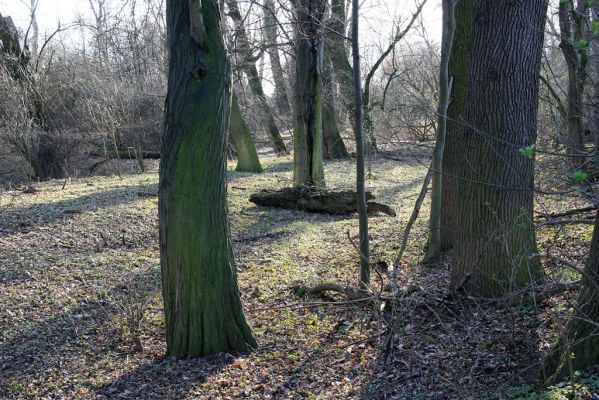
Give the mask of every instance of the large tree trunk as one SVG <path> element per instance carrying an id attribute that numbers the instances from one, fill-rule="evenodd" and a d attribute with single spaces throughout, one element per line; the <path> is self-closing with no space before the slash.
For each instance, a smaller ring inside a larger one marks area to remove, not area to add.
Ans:
<path id="1" fill-rule="evenodd" d="M 196 357 L 218 352 L 240 352 L 252 349 L 256 344 L 243 312 L 238 289 L 227 218 L 226 191 L 226 159 L 227 129 L 231 96 L 231 75 L 223 40 L 218 0 L 167 0 L 168 45 L 170 52 L 168 90 L 165 111 L 163 148 L 160 168 L 159 215 L 162 280 L 168 354 L 177 357 Z"/>
<path id="2" fill-rule="evenodd" d="M 460 174 L 460 169 L 463 159 L 463 148 L 462 137 L 464 130 L 465 111 L 469 89 L 469 73 L 473 8 L 474 0 L 460 0 L 455 8 L 456 22 L 454 40 L 448 67 L 448 72 L 452 80 L 450 101 L 447 112 L 447 125 L 446 140 L 442 163 L 443 177 L 442 183 L 441 228 L 441 250 L 449 250 L 453 245 L 453 237 L 456 230 L 457 191 L 461 182 L 458 178 Z"/>
<path id="3" fill-rule="evenodd" d="M 294 110 L 294 186 L 325 186 L 323 159 L 322 112 L 322 73 L 321 69 L 323 52 L 321 23 L 324 12 L 325 4 L 324 0 L 296 0 L 297 31 L 296 46 L 296 66 Z"/>
<path id="4" fill-rule="evenodd" d="M 322 124 L 324 147 L 324 153 L 323 155 L 325 159 L 335 159 L 348 158 L 349 154 L 346 148 L 340 133 L 337 121 L 337 115 L 335 106 L 334 91 L 334 84 L 331 72 L 331 62 L 327 54 L 325 48 L 325 53 L 323 67 L 323 86 L 324 90 L 322 102 Z"/>
<path id="5" fill-rule="evenodd" d="M 438 259 L 442 250 L 441 213 L 442 201 L 442 193 L 443 171 L 442 167 L 447 127 L 447 112 L 450 101 L 450 97 L 451 83 L 448 70 L 448 66 L 452 48 L 455 25 L 455 12 L 456 0 L 443 0 L 443 29 L 442 46 L 439 79 L 440 90 L 439 94 L 438 113 L 438 121 L 435 146 L 431 165 L 432 169 L 431 207 L 430 211 L 427 261 L 435 263 Z"/>
<path id="6" fill-rule="evenodd" d="M 291 110 L 285 82 L 285 78 L 279 54 L 277 37 L 278 25 L 276 15 L 276 11 L 273 0 L 264 0 L 264 37 L 266 42 L 267 50 L 269 56 L 275 91 L 275 101 L 278 111 L 283 115 L 287 116 L 291 115 Z"/>
<path id="7" fill-rule="evenodd" d="M 275 121 L 274 115 L 268 103 L 262 86 L 262 82 L 252 52 L 251 44 L 243 23 L 243 19 L 238 6 L 237 0 L 226 0 L 229 11 L 229 15 L 236 24 L 235 39 L 236 37 L 236 49 L 239 53 L 241 65 L 240 66 L 248 78 L 248 84 L 257 101 L 260 111 L 264 126 L 268 132 L 272 142 L 274 149 L 277 154 L 287 154 L 288 150 L 281 136 Z"/>
<path id="8" fill-rule="evenodd" d="M 258 156 L 254 140 L 241 112 L 236 94 L 234 92 L 231 107 L 229 131 L 231 136 L 231 140 L 236 152 L 238 160 L 236 170 L 240 172 L 262 172 L 262 168 Z"/>
<path id="9" fill-rule="evenodd" d="M 577 306 L 567 326 L 565 336 L 561 337 L 545 360 L 543 371 L 543 377 L 547 383 L 553 383 L 568 375 L 570 371 L 585 369 L 592 366 L 599 364 L 599 212 L 595 220 L 595 225 L 589 255 L 583 273 L 583 285 L 577 297 Z"/>
<path id="10" fill-rule="evenodd" d="M 533 220 L 534 159 L 521 155 L 518 149 L 536 144 L 538 89 L 544 27 L 547 4 L 546 0 L 528 0 L 515 6 L 511 0 L 476 2 L 472 42 L 470 73 L 470 90 L 467 109 L 467 126 L 462 145 L 462 174 L 465 181 L 458 195 L 457 227 L 454 240 L 456 262 L 452 271 L 451 286 L 453 290 L 463 288 L 472 294 L 487 297 L 498 296 L 541 279 L 543 274 L 536 252 L 535 234 Z"/>

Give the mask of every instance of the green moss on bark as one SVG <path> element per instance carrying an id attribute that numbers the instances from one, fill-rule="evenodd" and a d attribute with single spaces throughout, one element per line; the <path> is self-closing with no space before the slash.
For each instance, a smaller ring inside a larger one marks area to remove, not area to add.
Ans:
<path id="1" fill-rule="evenodd" d="M 226 136 L 229 114 L 231 87 L 230 67 L 226 57 L 221 28 L 219 7 L 217 0 L 203 0 L 201 9 L 207 35 L 205 43 L 198 43 L 192 37 L 189 24 L 189 2 L 185 0 L 168 0 L 167 5 L 168 44 L 170 51 L 169 80 L 164 125 L 164 138 L 160 170 L 159 197 L 159 217 L 162 281 L 168 354 L 177 357 L 197 357 L 219 352 L 244 352 L 257 346 L 244 315 L 240 299 L 228 225 L 226 197 Z"/>

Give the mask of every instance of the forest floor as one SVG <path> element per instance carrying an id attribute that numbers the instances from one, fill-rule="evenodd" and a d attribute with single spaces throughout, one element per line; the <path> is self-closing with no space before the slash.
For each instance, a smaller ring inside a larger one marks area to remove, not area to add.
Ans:
<path id="1" fill-rule="evenodd" d="M 289 288 L 294 285 L 327 282 L 355 285 L 358 279 L 358 255 L 347 237 L 357 237 L 357 217 L 324 215 L 260 207 L 247 202 L 250 194 L 264 188 L 288 187 L 292 178 L 292 158 L 264 157 L 264 174 L 233 173 L 234 162 L 230 163 L 229 185 L 230 223 L 244 308 L 260 345 L 252 354 L 234 355 L 223 354 L 204 359 L 180 360 L 165 357 L 160 280 L 157 216 L 157 172 L 110 177 L 94 177 L 36 184 L 34 190 L 3 191 L 0 203 L 0 398 L 5 399 L 359 399 L 524 398 L 538 379 L 539 359 L 554 340 L 574 293 L 565 293 L 536 306 L 503 308 L 462 297 L 446 300 L 451 254 L 435 268 L 419 263 L 426 235 L 427 203 L 412 233 L 408 254 L 396 269 L 400 286 L 412 293 L 390 311 L 377 302 L 349 303 L 341 296 L 297 298 Z M 395 155 L 398 160 L 378 159 L 372 165 L 373 177 L 366 182 L 379 201 L 395 208 L 398 217 L 376 216 L 370 219 L 372 253 L 379 272 L 373 274 L 375 291 L 386 288 L 391 279 L 384 267 L 394 260 L 404 227 L 422 183 L 428 161 L 426 151 L 415 149 Z M 555 254 L 580 264 L 591 238 L 591 224 L 544 228 L 538 236 L 541 249 L 551 245 Z M 335 188 L 353 188 L 355 166 L 349 161 L 326 162 L 327 186 Z M 591 392 L 599 390 L 599 378 L 582 379 L 577 386 L 579 398 L 593 398 Z M 551 200 L 550 212 L 582 205 L 565 195 Z M 576 280 L 576 274 L 546 262 L 548 274 Z M 568 384 L 562 384 L 554 398 L 567 398 Z"/>

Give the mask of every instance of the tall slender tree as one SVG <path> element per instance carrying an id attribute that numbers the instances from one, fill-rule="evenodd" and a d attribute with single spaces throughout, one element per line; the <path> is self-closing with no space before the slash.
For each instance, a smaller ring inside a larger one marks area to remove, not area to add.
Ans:
<path id="1" fill-rule="evenodd" d="M 436 140 L 431 166 L 432 170 L 431 207 L 430 213 L 428 249 L 427 260 L 432 261 L 437 260 L 440 255 L 442 248 L 441 215 L 442 199 L 442 190 L 443 172 L 442 168 L 447 126 L 447 111 L 450 101 L 451 80 L 449 75 L 448 68 L 449 61 L 452 49 L 455 24 L 455 12 L 456 0 L 443 0 L 443 27 L 441 57 L 439 77 L 440 90 L 439 95 L 438 112 L 438 120 Z"/>
<path id="2" fill-rule="evenodd" d="M 295 0 L 295 17 L 297 21 L 296 56 L 294 111 L 294 186 L 324 186 L 323 146 L 322 125 L 322 57 L 323 53 L 322 32 L 322 18 L 324 14 L 325 0 Z"/>
<path id="3" fill-rule="evenodd" d="M 278 23 L 276 15 L 276 9 L 273 0 L 264 0 L 263 6 L 264 18 L 264 36 L 269 57 L 274 86 L 274 96 L 278 111 L 285 116 L 291 115 L 291 110 L 285 82 L 285 76 L 279 53 L 278 34 Z"/>
<path id="4" fill-rule="evenodd" d="M 227 131 L 231 98 L 231 73 L 224 45 L 218 0 L 167 0 L 167 37 L 170 54 L 167 98 L 165 107 L 164 132 L 159 185 L 159 222 L 162 281 L 168 355 L 180 357 L 196 357 L 222 351 L 233 352 L 248 351 L 257 345 L 244 315 L 238 289 L 227 216 L 226 193 L 226 157 Z"/>
<path id="5" fill-rule="evenodd" d="M 370 284 L 370 255 L 369 236 L 367 206 L 365 188 L 365 164 L 363 103 L 361 85 L 361 73 L 359 39 L 359 0 L 352 0 L 352 51 L 353 55 L 354 113 L 354 131 L 356 142 L 356 161 L 357 165 L 356 176 L 356 181 L 359 218 L 360 256 L 360 281 L 361 285 L 366 286 Z"/>
<path id="6" fill-rule="evenodd" d="M 512 0 L 476 1 L 470 60 L 470 87 L 466 116 L 466 130 L 462 144 L 462 177 L 464 181 L 458 194 L 457 220 L 460 224 L 455 233 L 454 242 L 456 262 L 452 272 L 452 289 L 464 288 L 470 293 L 487 297 L 498 296 L 541 279 L 543 274 L 536 252 L 535 235 L 533 220 L 534 160 L 532 150 L 536 140 L 539 77 L 547 2 L 543 0 L 531 0 L 514 5 Z"/>

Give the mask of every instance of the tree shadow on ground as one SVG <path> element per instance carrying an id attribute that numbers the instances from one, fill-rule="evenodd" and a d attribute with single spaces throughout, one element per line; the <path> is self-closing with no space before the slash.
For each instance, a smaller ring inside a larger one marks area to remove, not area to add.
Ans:
<path id="1" fill-rule="evenodd" d="M 32 322 L 15 318 L 12 325 L 22 325 L 14 332 L 5 331 L 0 338 L 0 383 L 0 398 L 31 397 L 32 393 L 24 393 L 28 388 L 26 383 L 36 390 L 34 397 L 62 398 L 82 386 L 93 386 L 91 382 L 79 376 L 85 364 L 98 361 L 96 357 L 101 354 L 119 352 L 131 346 L 124 343 L 105 325 L 114 317 L 122 313 L 132 292 L 145 290 L 147 295 L 155 294 L 159 289 L 157 269 L 149 269 L 134 275 L 128 283 L 119 284 L 105 291 L 96 291 L 93 301 L 72 297 L 69 304 L 78 304 L 44 320 Z M 62 368 L 56 369 L 57 358 Z M 31 307 L 41 307 L 38 303 Z"/>
<path id="2" fill-rule="evenodd" d="M 55 202 L 18 207 L 10 207 L 4 211 L 1 225 L 7 230 L 0 230 L 0 238 L 11 235 L 8 229 L 14 232 L 25 233 L 38 227 L 67 220 L 79 215 L 123 204 L 135 202 L 143 198 L 157 196 L 157 184 L 142 184 L 144 185 L 127 186 L 90 194 L 75 198 L 62 200 Z"/>
<path id="3" fill-rule="evenodd" d="M 233 356 L 221 353 L 210 357 L 193 359 L 177 359 L 169 357 L 161 357 L 149 364 L 139 367 L 116 379 L 106 386 L 95 389 L 96 399 L 112 399 L 116 398 L 131 399 L 179 399 L 194 395 L 198 398 L 218 398 L 209 396 L 199 388 L 209 376 L 219 373 L 228 365 L 235 360 Z M 194 394 L 194 388 L 197 388 L 198 392 Z"/>
<path id="4" fill-rule="evenodd" d="M 427 296 L 428 300 L 417 300 L 396 306 L 393 319 L 388 315 L 391 328 L 385 344 L 381 349 L 369 382 L 365 387 L 368 398 L 377 399 L 390 398 L 480 398 L 493 394 L 500 394 L 510 387 L 536 383 L 540 338 L 538 332 L 540 312 L 537 308 L 521 306 L 510 308 L 495 306 L 463 296 L 457 296 L 447 301 L 438 301 L 444 298 L 444 294 L 431 292 L 432 296 Z"/>

